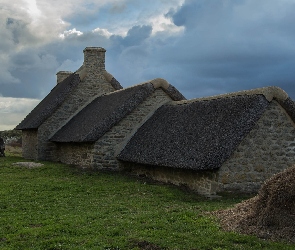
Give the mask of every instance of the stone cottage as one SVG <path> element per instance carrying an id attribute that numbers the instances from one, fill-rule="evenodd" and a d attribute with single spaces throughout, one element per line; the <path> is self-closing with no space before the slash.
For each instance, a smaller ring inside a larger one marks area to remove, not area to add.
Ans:
<path id="1" fill-rule="evenodd" d="M 163 79 L 155 79 L 124 89 L 117 80 L 105 70 L 105 52 L 103 48 L 89 47 L 84 50 L 84 64 L 75 72 L 58 72 L 57 77 L 57 85 L 16 128 L 23 131 L 23 157 L 30 159 L 56 161 L 98 169 L 124 170 L 160 181 L 186 186 L 203 194 L 214 194 L 221 191 L 230 191 L 255 192 L 265 180 L 274 174 L 295 164 L 295 104 L 281 88 L 269 87 L 204 98 L 186 100 L 178 90 Z"/>

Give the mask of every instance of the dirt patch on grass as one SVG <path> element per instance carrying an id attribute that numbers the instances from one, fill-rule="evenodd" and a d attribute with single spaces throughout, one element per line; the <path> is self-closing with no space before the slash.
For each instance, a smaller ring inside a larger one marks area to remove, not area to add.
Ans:
<path id="1" fill-rule="evenodd" d="M 251 234 L 265 239 L 276 240 L 286 240 L 291 242 L 295 242 L 295 167 L 292 167 L 274 176 L 265 182 L 265 183 L 261 188 L 258 195 L 235 206 L 234 208 L 215 212 L 214 213 L 220 220 L 223 228 L 228 231 L 234 231 L 245 234 Z"/>
<path id="2" fill-rule="evenodd" d="M 43 166 L 44 164 L 32 162 L 15 162 L 17 163 L 13 163 L 13 165 L 22 166 L 20 167 L 34 168 Z"/>

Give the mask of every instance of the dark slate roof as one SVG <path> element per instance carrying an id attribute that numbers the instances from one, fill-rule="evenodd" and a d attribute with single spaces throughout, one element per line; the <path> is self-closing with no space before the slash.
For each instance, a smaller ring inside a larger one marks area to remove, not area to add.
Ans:
<path id="1" fill-rule="evenodd" d="M 74 73 L 68 77 L 64 80 L 56 85 L 46 97 L 31 111 L 19 125 L 17 125 L 15 129 L 20 130 L 33 129 L 37 129 L 61 104 L 65 99 L 70 92 L 80 83 L 80 79 L 78 74 Z"/>
<path id="2" fill-rule="evenodd" d="M 182 104 L 167 104 L 159 108 L 149 120 L 144 124 L 139 129 L 117 157 L 119 160 L 149 165 L 198 170 L 206 170 L 219 168 L 225 160 L 229 158 L 246 134 L 249 133 L 257 121 L 268 107 L 269 103 L 263 95 L 243 95 L 223 98 L 189 102 Z"/>
<path id="3" fill-rule="evenodd" d="M 90 142 L 95 141 L 107 132 L 107 131 L 135 108 L 151 94 L 153 93 L 155 89 L 151 83 L 143 83 L 145 84 L 138 85 L 128 88 L 110 93 L 96 98 L 78 113 L 64 126 L 56 133 L 52 136 L 51 141 L 60 142 Z"/>

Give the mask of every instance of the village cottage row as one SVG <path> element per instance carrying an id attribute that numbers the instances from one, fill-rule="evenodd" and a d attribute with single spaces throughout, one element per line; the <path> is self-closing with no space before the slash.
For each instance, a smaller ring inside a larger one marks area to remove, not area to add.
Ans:
<path id="1" fill-rule="evenodd" d="M 105 70 L 105 49 L 98 47 L 87 47 L 84 51 L 84 63 L 75 73 L 62 71 L 57 73 L 57 84 L 51 91 L 15 129 L 22 130 L 23 138 L 23 157 L 28 159 L 56 161 L 92 168 L 103 169 L 124 170 L 160 181 L 186 186 L 202 194 L 209 195 L 222 191 L 255 192 L 267 178 L 293 165 L 295 157 L 295 104 L 283 90 L 277 87 L 269 87 L 204 98 L 186 100 L 178 90 L 163 79 L 156 79 L 124 89 L 115 78 Z"/>

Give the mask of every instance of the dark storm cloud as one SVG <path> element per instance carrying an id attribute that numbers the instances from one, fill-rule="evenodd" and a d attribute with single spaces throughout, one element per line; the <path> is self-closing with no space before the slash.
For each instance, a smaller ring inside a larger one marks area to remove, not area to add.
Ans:
<path id="1" fill-rule="evenodd" d="M 141 44 L 144 40 L 150 37 L 152 31 L 152 27 L 150 26 L 144 25 L 142 26 L 135 26 L 131 28 L 128 32 L 126 37 L 122 40 L 123 44 L 127 46 L 132 46 Z"/>
<path id="2" fill-rule="evenodd" d="M 128 31 L 126 37 L 118 36 L 112 36 L 110 39 L 96 32 L 85 32 L 80 35 L 74 34 L 69 34 L 63 39 L 49 43 L 42 47 L 26 48 L 18 52 L 12 52 L 10 56 L 10 62 L 12 66 L 11 74 L 17 79 L 21 79 L 20 82 L 13 84 L 3 84 L 0 91 L 3 96 L 37 98 L 43 98 L 54 87 L 56 80 L 56 71 L 63 70 L 75 71 L 83 64 L 83 48 L 90 46 L 101 46 L 108 49 L 107 56 L 107 64 L 113 63 L 113 68 L 120 69 L 131 70 L 126 66 L 137 62 L 137 66 L 144 63 L 137 60 L 140 58 L 140 51 L 144 51 L 140 46 L 151 36 L 152 26 L 134 26 Z M 127 83 L 137 81 L 141 78 L 136 78 L 132 81 L 132 74 L 129 73 L 128 77 L 121 79 Z M 118 75 L 124 73 L 119 70 Z M 148 57 L 146 53 L 143 56 Z"/>
<path id="3" fill-rule="evenodd" d="M 150 37 L 152 31 L 152 27 L 147 25 L 139 26 L 138 24 L 137 26 L 133 26 L 132 28 L 128 30 L 127 35 L 124 37 L 116 35 L 111 36 L 110 39 L 113 43 L 117 45 L 126 47 L 135 46 L 139 45 L 148 38 Z"/>
<path id="4" fill-rule="evenodd" d="M 106 48 L 106 69 L 118 79 L 124 87 L 160 77 L 165 79 L 176 87 L 188 98 L 193 98 L 273 85 L 282 88 L 295 100 L 294 70 L 295 60 L 295 2 L 291 0 L 185 0 L 181 6 L 182 0 L 157 0 L 153 5 L 143 0 L 129 0 L 97 1 L 95 5 L 85 5 L 86 1 L 82 0 L 76 4 L 69 0 L 63 1 L 58 8 L 44 0 L 40 0 L 36 6 L 32 5 L 27 8 L 16 8 L 12 1 L 4 0 L 11 8 L 0 9 L 0 96 L 9 97 L 25 97 L 42 99 L 55 86 L 57 70 L 75 71 L 83 64 L 83 48 L 90 46 L 100 46 Z M 24 6 L 29 1 L 22 1 Z M 43 2 L 43 10 L 39 3 Z"/>
<path id="5" fill-rule="evenodd" d="M 164 32 L 152 33 L 152 26 L 144 24 L 130 26 L 126 36 L 114 34 L 109 37 L 101 33 L 88 30 L 85 26 L 82 34 L 66 32 L 64 39 L 51 41 L 44 45 L 33 49 L 25 48 L 19 53 L 12 53 L 10 72 L 13 77 L 22 81 L 18 84 L 20 90 L 14 91 L 15 86 L 2 85 L 1 92 L 4 96 L 28 96 L 36 98 L 40 98 L 54 86 L 55 80 L 55 74 L 57 70 L 76 70 L 83 61 L 83 49 L 88 46 L 101 46 L 107 48 L 106 59 L 107 70 L 115 76 L 125 87 L 143 81 L 158 77 L 164 78 L 174 85 L 189 98 L 216 94 L 272 85 L 282 86 L 294 99 L 295 95 L 293 84 L 295 76 L 293 68 L 295 64 L 295 52 L 294 48 L 295 38 L 295 4 L 291 1 L 285 1 L 281 2 L 269 0 L 255 1 L 248 1 L 186 0 L 180 8 L 175 7 L 165 14 L 175 25 L 186 28 L 182 34 L 163 36 Z M 15 42 L 26 36 L 21 31 L 26 29 L 26 35 L 30 36 L 26 24 L 14 19 L 9 19 L 6 24 L 10 31 Z M 120 20 L 114 16 L 111 18 L 106 15 L 117 13 L 108 6 L 105 12 L 101 11 L 100 19 L 120 24 Z M 133 15 L 137 10 L 123 3 L 119 7 L 120 18 L 127 15 L 126 10 Z M 77 26 L 99 20 L 99 15 L 91 14 L 84 20 L 77 21 Z M 71 28 L 76 27 L 73 22 Z"/>
<path id="6" fill-rule="evenodd" d="M 225 1 L 205 0 L 207 1 L 187 1 L 176 11 L 171 11 L 167 13 L 176 25 L 186 27 L 185 33 L 182 37 L 172 44 L 155 51 L 153 60 L 160 60 L 170 68 L 174 68 L 183 78 L 184 83 L 180 83 L 180 77 L 170 77 L 176 73 L 167 69 L 167 77 L 179 88 L 187 92 L 188 97 L 200 96 L 205 95 L 209 92 L 215 94 L 272 85 L 277 85 L 285 89 L 295 99 L 294 83 L 295 72 L 291 66 L 295 65 L 294 34 L 294 18 L 295 5 L 291 2 L 285 5 L 272 1 Z M 178 78 L 178 82 L 173 80 Z"/>
<path id="7" fill-rule="evenodd" d="M 83 64 L 83 49 L 88 46 L 107 46 L 108 39 L 98 34 L 91 32 L 87 32 L 80 36 L 74 35 L 52 42 L 40 47 L 28 47 L 23 49 L 19 52 L 11 52 L 10 55 L 11 73 L 14 78 L 22 80 L 17 83 L 11 84 L 1 84 L 0 92 L 3 96 L 37 98 L 42 98 L 49 93 L 56 83 L 56 73 L 60 70 L 64 70 L 75 71 Z"/>

